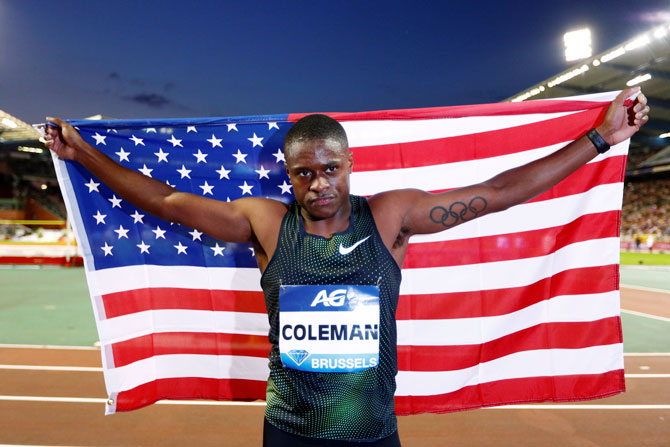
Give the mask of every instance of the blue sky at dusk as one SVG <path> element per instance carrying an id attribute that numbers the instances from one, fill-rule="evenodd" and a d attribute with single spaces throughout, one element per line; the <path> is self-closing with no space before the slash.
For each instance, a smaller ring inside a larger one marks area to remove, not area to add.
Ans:
<path id="1" fill-rule="evenodd" d="M 0 0 L 0 108 L 26 121 L 40 123 L 47 114 L 73 119 L 98 114 L 122 118 L 198 117 L 328 111 L 356 111 L 498 102 L 569 67 L 563 60 L 562 36 L 565 31 L 588 25 L 592 29 L 596 54 L 670 19 L 670 2 L 666 1 L 440 1 L 329 1 L 254 1 L 234 2 L 212 1 L 74 1 Z"/>

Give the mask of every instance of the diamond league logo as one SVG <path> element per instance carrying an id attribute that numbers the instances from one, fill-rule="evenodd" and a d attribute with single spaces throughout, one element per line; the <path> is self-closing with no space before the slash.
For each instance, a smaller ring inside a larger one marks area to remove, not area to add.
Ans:
<path id="1" fill-rule="evenodd" d="M 304 350 L 291 350 L 286 354 L 299 366 L 308 356 L 309 358 L 310 353 L 308 351 Z"/>

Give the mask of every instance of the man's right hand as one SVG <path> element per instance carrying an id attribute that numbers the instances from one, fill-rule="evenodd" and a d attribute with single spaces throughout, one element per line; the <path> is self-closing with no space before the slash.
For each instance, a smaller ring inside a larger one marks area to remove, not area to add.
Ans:
<path id="1" fill-rule="evenodd" d="M 88 145 L 76 130 L 69 124 L 59 118 L 47 117 L 46 120 L 54 125 L 47 125 L 45 129 L 46 137 L 45 143 L 47 147 L 56 153 L 59 157 L 77 161 L 79 153 Z"/>

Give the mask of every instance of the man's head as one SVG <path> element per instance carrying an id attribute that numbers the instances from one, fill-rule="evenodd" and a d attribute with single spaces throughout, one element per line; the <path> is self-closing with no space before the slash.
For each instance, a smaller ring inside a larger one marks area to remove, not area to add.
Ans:
<path id="1" fill-rule="evenodd" d="M 284 147 L 287 173 L 291 181 L 296 199 L 310 217 L 316 220 L 327 219 L 348 208 L 349 201 L 349 175 L 352 170 L 353 163 L 345 131 L 337 121 L 327 116 L 315 114 L 306 116 L 295 123 L 285 136 Z"/>

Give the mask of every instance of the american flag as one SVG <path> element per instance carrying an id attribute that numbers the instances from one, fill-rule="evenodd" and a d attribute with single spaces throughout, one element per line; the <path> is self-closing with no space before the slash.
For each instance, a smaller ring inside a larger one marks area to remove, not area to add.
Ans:
<path id="1" fill-rule="evenodd" d="M 398 338 L 397 414 L 443 412 L 522 402 L 582 400 L 612 395 L 624 391 L 623 352 L 618 293 L 619 223 L 627 140 L 587 164 L 549 191 L 528 202 L 436 234 L 412 237 L 404 267 L 397 318 Z M 101 345 L 104 374 L 108 394 L 107 413 L 137 409 L 161 399 L 195 399 L 243 400 L 264 399 L 268 367 L 268 323 L 252 246 L 215 240 L 197 230 L 156 218 L 130 204 L 78 164 L 53 157 L 68 211 L 85 259 L 86 272 Z M 355 113 L 331 113 L 346 129 L 354 159 L 351 193 L 366 196 L 385 190 L 410 187 L 437 192 L 473 184 L 557 150 L 600 123 L 615 93 L 528 102 Z M 285 171 L 282 144 L 285 133 L 302 114 L 203 119 L 72 121 L 86 140 L 120 164 L 188 192 L 226 201 L 252 195 L 290 202 L 294 198 Z"/>

